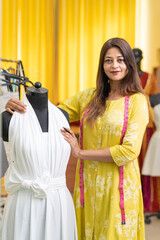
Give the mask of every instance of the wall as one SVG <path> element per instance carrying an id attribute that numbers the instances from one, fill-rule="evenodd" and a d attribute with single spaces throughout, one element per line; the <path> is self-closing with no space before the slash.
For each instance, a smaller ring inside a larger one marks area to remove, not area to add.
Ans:
<path id="1" fill-rule="evenodd" d="M 160 22 L 160 1 L 158 0 L 137 0 L 136 24 L 136 36 L 135 47 L 140 47 L 138 48 L 142 49 L 144 58 L 142 62 L 142 69 L 151 73 L 153 69 L 153 67 L 160 65 L 160 56 L 158 57 L 158 49 L 160 49 L 160 32 L 159 28 Z M 159 50 L 159 55 L 160 55 L 160 51 Z"/>

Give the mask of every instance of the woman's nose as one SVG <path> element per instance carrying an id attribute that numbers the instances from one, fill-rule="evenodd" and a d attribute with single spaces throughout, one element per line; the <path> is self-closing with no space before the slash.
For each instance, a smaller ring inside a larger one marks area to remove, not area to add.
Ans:
<path id="1" fill-rule="evenodd" d="M 118 66 L 118 62 L 115 60 L 114 59 L 112 66 L 113 68 L 117 68 Z"/>

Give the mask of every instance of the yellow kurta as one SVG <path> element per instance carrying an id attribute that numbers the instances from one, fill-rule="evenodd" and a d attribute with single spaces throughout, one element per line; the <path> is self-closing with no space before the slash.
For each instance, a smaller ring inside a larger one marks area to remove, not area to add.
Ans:
<path id="1" fill-rule="evenodd" d="M 124 97 L 118 100 L 113 101 L 109 100 L 107 102 L 106 110 L 102 116 L 98 118 L 93 128 L 87 124 L 86 119 L 84 120 L 83 129 L 83 149 L 103 149 L 109 147 L 114 163 L 107 163 L 95 161 L 84 160 L 84 167 L 83 171 L 84 179 L 84 199 L 85 203 L 84 208 L 81 208 L 80 201 L 79 174 L 80 161 L 78 161 L 76 175 L 74 194 L 74 201 L 76 213 L 79 240 L 145 240 L 144 231 L 143 206 L 139 169 L 137 158 L 140 151 L 143 136 L 148 120 L 148 105 L 145 96 L 139 93 L 130 96 L 129 105 L 129 116 L 127 130 L 122 145 L 119 145 L 121 136 L 124 119 Z M 90 89 L 79 93 L 59 106 L 68 112 L 71 122 L 74 121 L 81 120 L 84 106 L 89 102 L 95 93 L 95 89 Z M 119 166 L 124 164 L 124 201 L 126 220 L 126 224 L 121 226 L 120 196 L 119 195 Z"/>

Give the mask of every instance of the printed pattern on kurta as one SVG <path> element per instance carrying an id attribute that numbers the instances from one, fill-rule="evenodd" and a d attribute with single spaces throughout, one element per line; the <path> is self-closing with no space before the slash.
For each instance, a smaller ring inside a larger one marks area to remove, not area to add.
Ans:
<path id="1" fill-rule="evenodd" d="M 129 105 L 129 116 L 127 130 L 123 140 L 123 144 L 119 146 L 121 136 L 124 118 L 124 98 L 112 101 L 107 100 L 106 110 L 102 116 L 97 119 L 94 127 L 93 128 L 87 124 L 86 119 L 84 119 L 83 130 L 83 149 L 102 149 L 109 147 L 115 163 L 106 163 L 95 161 L 84 160 L 84 167 L 83 171 L 84 179 L 84 208 L 81 208 L 80 202 L 79 173 L 80 161 L 78 161 L 76 173 L 76 179 L 74 193 L 74 203 L 75 205 L 79 240 L 145 240 L 144 231 L 143 204 L 141 190 L 140 176 L 137 158 L 140 151 L 143 136 L 148 120 L 148 106 L 146 98 L 143 94 L 138 93 L 130 96 Z M 93 96 L 95 92 L 95 89 L 87 89 L 89 90 L 82 91 L 59 106 L 69 113 L 70 121 L 74 121 L 81 120 L 83 113 L 83 109 Z M 120 201 L 118 185 L 119 185 L 119 166 L 124 164 L 124 200 L 126 219 L 126 225 L 121 225 L 121 220 Z"/>

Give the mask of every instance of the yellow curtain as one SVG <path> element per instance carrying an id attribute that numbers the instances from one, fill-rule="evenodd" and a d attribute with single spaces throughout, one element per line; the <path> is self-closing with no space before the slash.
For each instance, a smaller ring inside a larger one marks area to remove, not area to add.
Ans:
<path id="1" fill-rule="evenodd" d="M 90 87 L 95 86 L 96 75 L 97 71 L 99 55 L 102 44 L 108 39 L 116 36 L 125 38 L 134 47 L 135 35 L 135 18 L 136 0 L 58 0 L 2 0 L 2 45 L 1 57 L 18 60 L 22 60 L 24 67 L 26 76 L 33 82 L 40 81 L 43 87 L 49 88 L 49 97 L 52 102 L 56 103 L 69 97 L 83 89 Z"/>
<path id="2" fill-rule="evenodd" d="M 58 18 L 59 16 L 58 51 L 58 83 L 59 101 L 62 101 L 84 89 L 95 86 L 98 63 L 100 51 L 103 44 L 106 40 L 112 37 L 121 37 L 126 39 L 132 47 L 134 46 L 135 36 L 135 18 L 136 0 L 71 0 L 59 0 L 59 11 Z"/>

